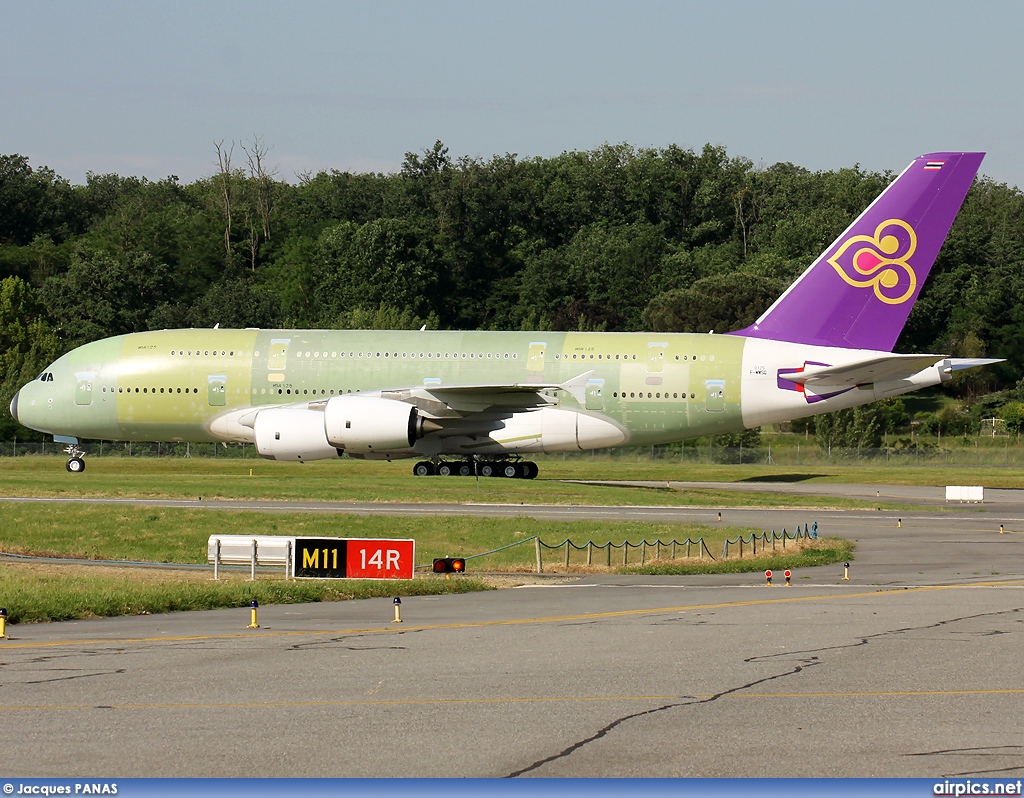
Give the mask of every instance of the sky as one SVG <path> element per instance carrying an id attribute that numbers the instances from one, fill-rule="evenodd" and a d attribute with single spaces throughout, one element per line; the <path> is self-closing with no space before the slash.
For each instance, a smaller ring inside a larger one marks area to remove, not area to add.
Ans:
<path id="1" fill-rule="evenodd" d="M 640 148 L 721 146 L 764 167 L 782 161 L 821 171 L 859 165 L 868 171 L 899 171 L 917 155 L 940 150 L 982 150 L 988 153 L 981 171 L 997 181 L 1024 187 L 1024 3 L 896 0 L 848 2 L 595 0 L 468 2 L 462 0 L 335 2 L 245 0 L 150 2 L 0 0 L 0 154 L 25 154 L 33 167 L 47 166 L 77 184 L 90 172 L 193 181 L 215 172 L 215 142 L 236 143 L 234 164 L 244 165 L 240 144 L 259 138 L 269 149 L 267 161 L 282 180 L 326 169 L 366 172 L 398 171 L 407 152 L 421 152 L 440 139 L 453 155 L 489 159 L 509 152 L 527 158 L 624 142 Z"/>

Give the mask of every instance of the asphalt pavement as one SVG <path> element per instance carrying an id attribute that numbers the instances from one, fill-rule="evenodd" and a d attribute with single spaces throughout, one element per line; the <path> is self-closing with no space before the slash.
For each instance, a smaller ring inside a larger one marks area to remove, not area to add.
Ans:
<path id="1" fill-rule="evenodd" d="M 8 626 L 12 638 L 0 642 L 0 776 L 90 777 L 171 776 L 958 776 L 1010 778 L 1024 773 L 1024 677 L 1024 506 L 1013 491 L 988 493 L 983 507 L 954 512 L 723 510 L 723 522 L 771 528 L 818 521 L 820 533 L 853 538 L 858 544 L 846 582 L 841 564 L 795 572 L 792 587 L 766 587 L 760 574 L 682 577 L 604 576 L 476 594 L 405 598 L 397 625 L 390 599 L 262 607 L 258 629 L 248 629 L 249 609 Z M 718 511 L 677 508 L 460 507 L 459 512 L 564 517 L 588 516 L 716 521 Z M 816 486 L 817 494 L 849 495 L 865 486 Z M 430 512 L 430 508 L 402 505 L 387 512 Z"/>

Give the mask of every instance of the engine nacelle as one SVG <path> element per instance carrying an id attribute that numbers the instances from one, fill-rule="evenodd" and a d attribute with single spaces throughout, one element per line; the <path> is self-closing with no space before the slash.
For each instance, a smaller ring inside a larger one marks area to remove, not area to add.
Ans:
<path id="1" fill-rule="evenodd" d="M 329 443 L 349 453 L 366 454 L 388 451 L 410 449 L 424 433 L 424 420 L 414 406 L 400 401 L 373 397 L 348 395 L 331 398 L 327 401 L 324 411 L 326 438 Z"/>
<path id="2" fill-rule="evenodd" d="M 256 446 L 260 456 L 270 460 L 291 461 L 321 460 L 341 457 L 341 451 L 329 443 L 326 436 L 323 412 L 302 408 L 273 408 L 259 411 L 253 422 L 253 428 Z"/>
<path id="3" fill-rule="evenodd" d="M 502 428 L 487 434 L 498 445 L 482 447 L 475 443 L 476 450 L 483 454 L 510 452 L 547 452 L 574 451 L 615 446 L 625 442 L 625 433 L 613 423 L 603 418 L 567 409 L 546 407 L 535 411 L 516 413 L 504 420 Z"/>

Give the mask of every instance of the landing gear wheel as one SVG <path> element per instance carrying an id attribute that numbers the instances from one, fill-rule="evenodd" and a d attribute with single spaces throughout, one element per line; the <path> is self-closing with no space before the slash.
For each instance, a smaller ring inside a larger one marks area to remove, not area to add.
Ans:
<path id="1" fill-rule="evenodd" d="M 433 464 L 427 461 L 423 461 L 416 464 L 413 469 L 413 474 L 416 476 L 428 476 L 433 475 L 434 471 Z"/>
<path id="2" fill-rule="evenodd" d="M 518 478 L 522 476 L 522 472 L 518 463 L 506 463 L 502 468 L 502 475 L 508 478 Z"/>
<path id="3" fill-rule="evenodd" d="M 479 465 L 479 475 L 485 477 L 494 477 L 499 475 L 499 472 L 497 464 L 492 462 L 484 462 Z"/>
<path id="4" fill-rule="evenodd" d="M 437 474 L 441 476 L 451 476 L 453 473 L 453 469 L 451 465 L 447 463 L 444 463 L 437 467 Z"/>
<path id="5" fill-rule="evenodd" d="M 73 473 L 82 473 L 85 469 L 85 461 L 80 457 L 71 457 L 66 464 L 66 471 Z"/>
<path id="6" fill-rule="evenodd" d="M 523 477 L 530 480 L 535 479 L 539 472 L 538 466 L 533 461 L 528 461 L 521 464 L 524 472 Z"/>
<path id="7" fill-rule="evenodd" d="M 461 463 L 457 465 L 457 471 L 458 475 L 464 477 L 469 476 L 473 474 L 473 469 L 471 463 Z"/>

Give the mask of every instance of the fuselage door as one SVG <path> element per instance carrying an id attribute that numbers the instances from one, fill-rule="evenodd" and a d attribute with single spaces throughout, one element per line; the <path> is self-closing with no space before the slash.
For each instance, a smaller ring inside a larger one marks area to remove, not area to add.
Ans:
<path id="1" fill-rule="evenodd" d="M 75 396 L 75 405 L 84 406 L 92 405 L 93 383 L 95 376 L 95 372 L 83 372 L 75 374 L 77 382 Z"/>
<path id="2" fill-rule="evenodd" d="M 585 404 L 585 408 L 589 410 L 597 410 L 599 411 L 604 409 L 603 400 L 603 391 L 604 379 L 589 379 L 586 384 Z"/>
<path id="3" fill-rule="evenodd" d="M 662 373 L 667 347 L 667 343 L 663 342 L 650 342 L 648 345 L 647 370 L 650 373 Z"/>
<path id="4" fill-rule="evenodd" d="M 210 375 L 208 378 L 208 404 L 212 407 L 226 406 L 226 375 Z"/>
<path id="5" fill-rule="evenodd" d="M 710 412 L 724 412 L 725 408 L 725 386 L 726 384 L 724 380 L 705 380 L 705 394 L 706 410 Z"/>
<path id="6" fill-rule="evenodd" d="M 272 371 L 281 371 L 285 369 L 287 364 L 287 356 L 290 339 L 272 339 L 270 343 L 270 350 L 268 358 L 268 369 Z"/>
<path id="7" fill-rule="evenodd" d="M 539 373 L 543 372 L 545 363 L 546 342 L 531 342 L 529 346 L 527 365 L 527 370 L 532 373 Z"/>

